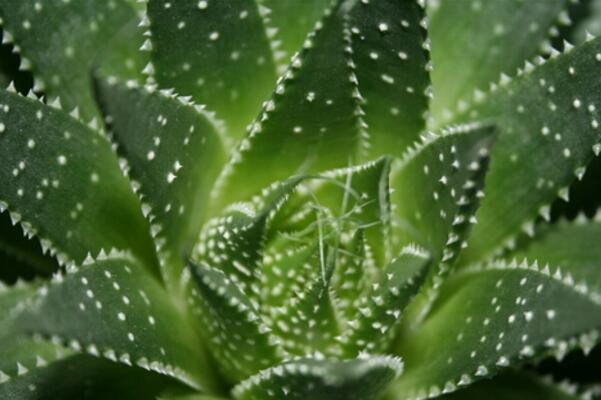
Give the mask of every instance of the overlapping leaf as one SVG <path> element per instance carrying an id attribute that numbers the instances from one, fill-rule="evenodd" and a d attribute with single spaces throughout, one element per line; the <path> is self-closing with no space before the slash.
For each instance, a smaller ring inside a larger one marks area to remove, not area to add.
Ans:
<path id="1" fill-rule="evenodd" d="M 528 59 L 537 54 L 548 37 L 550 29 L 556 22 L 569 23 L 567 15 L 560 12 L 567 7 L 568 0 L 532 1 L 513 0 L 500 1 L 441 0 L 434 2 L 430 2 L 429 13 L 430 18 L 429 31 L 432 43 L 432 59 L 435 66 L 432 72 L 432 78 L 435 89 L 432 111 L 437 123 L 448 121 L 457 110 L 457 104 L 461 108 L 466 105 L 458 102 L 471 100 L 474 90 L 487 90 L 489 83 L 497 81 L 501 73 L 511 74 Z"/>
<path id="2" fill-rule="evenodd" d="M 411 242 L 415 242 L 426 248 L 432 255 L 435 267 L 429 272 L 434 286 L 439 286 L 440 282 L 448 273 L 451 265 L 456 258 L 474 221 L 473 215 L 479 203 L 489 149 L 495 137 L 495 129 L 491 126 L 475 124 L 448 128 L 439 134 L 428 133 L 416 147 L 410 150 L 402 160 L 394 166 L 391 180 L 394 230 L 397 248 Z"/>
<path id="3" fill-rule="evenodd" d="M 556 383 L 549 377 L 544 377 L 538 376 L 533 373 L 510 371 L 492 379 L 480 381 L 469 387 L 449 395 L 441 397 L 442 399 L 449 400 L 478 400 L 484 398 L 495 400 L 511 400 L 518 399 L 541 400 L 575 400 L 583 398 L 576 388 L 569 384 L 568 382 Z"/>
<path id="4" fill-rule="evenodd" d="M 601 250 L 597 244 L 601 242 L 601 223 L 599 219 L 591 220 L 584 219 L 572 222 L 560 221 L 553 225 L 542 227 L 535 237 L 523 247 L 510 255 L 519 259 L 525 258 L 531 260 L 536 260 L 541 264 L 547 264 L 560 267 L 564 273 L 569 273 L 577 284 L 587 287 L 597 292 L 601 291 L 601 276 L 599 269 L 601 262 Z"/>
<path id="5" fill-rule="evenodd" d="M 102 252 L 96 260 L 89 259 L 79 268 L 71 267 L 66 275 L 57 275 L 52 282 L 40 288 L 36 297 L 30 298 L 18 314 L 11 317 L 13 321 L 9 326 L 11 335 L 40 336 L 53 339 L 58 343 L 69 347 L 76 352 L 86 352 L 92 356 L 101 357 L 130 366 L 135 365 L 144 369 L 175 378 L 186 384 L 196 388 L 212 388 L 211 371 L 207 369 L 203 353 L 192 329 L 180 311 L 173 306 L 164 291 L 140 264 L 129 256 L 117 253 L 107 255 Z"/>
<path id="6" fill-rule="evenodd" d="M 96 253 L 103 248 L 130 249 L 152 268 L 155 263 L 146 224 L 139 209 L 139 204 L 119 169 L 117 161 L 106 138 L 96 130 L 83 124 L 75 118 L 37 101 L 6 91 L 0 91 L 0 211 L 7 210 L 14 223 L 19 222 L 27 235 L 37 235 L 41 241 L 42 248 L 56 255 L 59 262 L 73 261 L 81 262 L 88 252 Z"/>
<path id="7" fill-rule="evenodd" d="M 220 137 L 220 124 L 200 106 L 196 106 L 186 98 L 178 97 L 170 92 L 151 92 L 147 89 L 119 83 L 113 78 L 98 81 L 98 92 L 102 107 L 109 119 L 114 138 L 118 145 L 118 151 L 123 157 L 129 177 L 142 202 L 142 210 L 149 221 L 163 274 L 170 287 L 176 288 L 184 265 L 185 257 L 191 250 L 204 220 L 208 218 L 208 203 L 210 190 L 216 175 L 225 158 Z"/>
<path id="8" fill-rule="evenodd" d="M 301 359 L 282 364 L 261 372 L 236 386 L 233 390 L 234 397 L 239 400 L 290 399 L 341 400 L 371 400 L 376 398 L 402 371 L 402 363 L 397 358 L 370 356 L 363 358 L 341 361 L 333 361 L 313 359 Z"/>
<path id="9" fill-rule="evenodd" d="M 601 151 L 600 101 L 598 89 L 601 85 L 601 79 L 597 73 L 601 58 L 601 39 L 595 39 L 555 57 L 536 67 L 529 64 L 520 76 L 509 82 L 504 81 L 484 99 L 473 105 L 473 109 L 461 118 L 491 118 L 499 129 L 499 138 L 491 154 L 492 163 L 486 181 L 486 195 L 477 214 L 478 222 L 471 235 L 464 262 L 470 262 L 489 255 L 523 229 L 529 232 L 532 222 L 539 213 L 548 218 L 549 204 L 558 196 L 568 199 L 568 187 L 575 177 L 582 175 L 591 159 Z"/>
<path id="10" fill-rule="evenodd" d="M 424 40 L 420 24 L 422 12 L 415 2 L 387 2 L 351 2 L 341 1 L 328 11 L 305 42 L 302 50 L 295 55 L 287 72 L 279 80 L 273 97 L 265 103 L 262 113 L 251 127 L 249 136 L 244 140 L 221 177 L 220 185 L 217 189 L 217 202 L 227 203 L 245 198 L 271 182 L 302 172 L 313 172 L 346 166 L 363 159 L 373 159 L 384 154 L 401 155 L 405 147 L 415 139 L 423 124 L 422 114 L 427 105 L 425 90 L 428 84 L 426 51 L 422 47 Z"/>
<path id="11" fill-rule="evenodd" d="M 395 383 L 394 398 L 403 399 L 427 396 L 434 397 L 442 393 L 451 392 L 478 379 L 496 374 L 505 367 L 517 364 L 521 361 L 551 353 L 559 357 L 575 346 L 589 347 L 599 338 L 598 330 L 601 326 L 600 302 L 598 296 L 577 286 L 571 277 L 555 270 L 527 264 L 494 262 L 487 267 L 468 270 L 460 273 L 444 284 L 437 302 L 422 325 L 402 338 L 400 351 L 406 363 L 406 372 L 402 379 Z"/>
<path id="12" fill-rule="evenodd" d="M 270 332 L 253 304 L 245 293 L 221 271 L 201 263 L 197 265 L 190 265 L 193 282 L 193 286 L 190 291 L 190 303 L 193 307 L 192 313 L 200 318 L 203 324 L 203 333 L 206 339 L 211 345 L 211 349 L 218 367 L 227 380 L 235 382 L 242 380 L 262 369 L 275 364 L 283 358 L 284 354 L 279 346 L 278 341 Z"/>
<path id="13" fill-rule="evenodd" d="M 219 0 L 183 1 L 150 0 L 146 3 L 150 35 L 143 48 L 151 51 L 151 66 L 147 69 L 161 87 L 173 88 L 182 95 L 190 95 L 198 103 L 205 104 L 227 123 L 229 135 L 238 140 L 244 135 L 245 127 L 259 111 L 263 100 L 269 95 L 276 78 L 276 73 L 268 28 L 262 19 L 262 12 L 253 0 L 236 0 L 224 2 Z"/>
<path id="14" fill-rule="evenodd" d="M 86 119 L 98 116 L 98 112 L 92 96 L 91 70 L 100 66 L 106 71 L 125 78 L 138 76 L 144 65 L 143 56 L 136 50 L 141 43 L 141 34 L 138 30 L 136 13 L 127 0 L 99 1 L 92 0 L 78 1 L 58 1 L 46 2 L 30 0 L 20 1 L 2 0 L 0 4 L 0 12 L 5 30 L 4 41 L 14 41 L 22 53 L 21 68 L 32 70 L 36 79 L 36 90 L 45 92 L 54 97 L 60 97 L 65 107 L 70 110 L 76 106 Z"/>
<path id="15" fill-rule="evenodd" d="M 10 339 L 2 349 L 0 396 L 7 400 L 26 400 L 58 398 L 68 400 L 73 399 L 98 400 L 110 397 L 134 399 L 146 399 L 155 395 L 171 384 L 168 378 L 139 369 L 126 366 L 92 356 L 79 354 L 60 345 L 39 339 L 20 339 Z"/>

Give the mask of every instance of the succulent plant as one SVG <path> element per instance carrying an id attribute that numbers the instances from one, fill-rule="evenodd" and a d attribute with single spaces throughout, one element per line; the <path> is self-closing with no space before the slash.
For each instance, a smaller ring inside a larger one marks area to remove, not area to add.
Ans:
<path id="1" fill-rule="evenodd" d="M 596 199 L 587 170 L 601 151 L 601 40 L 583 31 L 600 20 L 594 10 L 570 27 L 570 1 L 386 0 L 0 0 L 3 41 L 1 80 L 17 79 L 0 92 L 0 278 L 0 399 L 336 399 L 513 398 L 570 399 L 599 394 L 598 386 L 562 384 L 547 376 L 541 362 L 595 349 L 601 325 L 601 217 L 557 218 L 573 187 Z M 578 45 L 557 40 L 574 34 Z M 21 73 L 4 67 L 18 61 Z"/>

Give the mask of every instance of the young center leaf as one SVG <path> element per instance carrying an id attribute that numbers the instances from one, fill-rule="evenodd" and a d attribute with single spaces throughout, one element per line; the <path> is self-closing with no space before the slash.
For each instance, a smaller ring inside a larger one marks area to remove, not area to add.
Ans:
<path id="1" fill-rule="evenodd" d="M 233 392 L 235 400 L 293 399 L 338 400 L 373 400 L 402 372 L 402 364 L 398 358 L 379 356 L 365 356 L 361 358 L 341 361 L 333 361 L 314 359 L 301 359 L 281 364 L 266 370 L 262 371 L 234 387 Z"/>
<path id="2" fill-rule="evenodd" d="M 88 120 L 99 115 L 92 93 L 91 71 L 98 67 L 124 78 L 138 77 L 144 66 L 143 54 L 137 51 L 142 42 L 141 32 L 137 29 L 138 18 L 129 1 L 123 0 L 99 1 L 92 0 L 74 1 L 53 1 L 49 2 L 30 0 L 19 1 L 4 0 L 0 2 L 0 16 L 2 20 L 5 42 L 14 42 L 21 52 L 21 69 L 32 70 L 35 78 L 34 91 L 47 93 L 52 98 L 59 97 L 66 109 L 70 110 L 77 107 L 82 116 Z"/>
<path id="3" fill-rule="evenodd" d="M 541 65 L 526 64 L 525 69 L 515 78 L 509 82 L 502 80 L 486 98 L 474 104 L 462 119 L 480 118 L 493 120 L 499 130 L 499 137 L 492 151 L 490 171 L 486 179 L 485 197 L 477 214 L 478 223 L 471 234 L 463 263 L 473 262 L 492 253 L 511 241 L 521 229 L 531 234 L 532 223 L 540 213 L 544 218 L 549 218 L 549 205 L 558 196 L 567 201 L 569 195 L 568 186 L 578 177 L 582 176 L 591 159 L 601 151 L 600 101 L 599 90 L 601 79 L 597 73 L 601 61 L 601 39 L 593 39 L 572 50 L 567 44 L 564 53 L 553 56 L 547 61 L 539 60 Z"/>
<path id="4" fill-rule="evenodd" d="M 103 248 L 130 249 L 152 268 L 155 264 L 152 247 L 138 202 L 120 171 L 117 160 L 106 137 L 93 125 L 88 127 L 72 115 L 9 91 L 0 91 L 0 211 L 8 211 L 13 223 L 19 223 L 27 235 L 36 235 L 40 240 L 43 249 L 53 253 L 60 263 L 83 261 L 88 252 L 96 253 Z"/>

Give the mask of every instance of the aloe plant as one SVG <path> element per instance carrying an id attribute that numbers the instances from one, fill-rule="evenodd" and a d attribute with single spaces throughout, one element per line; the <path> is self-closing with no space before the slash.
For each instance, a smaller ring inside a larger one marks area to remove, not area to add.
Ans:
<path id="1" fill-rule="evenodd" d="M 20 62 L 20 75 L 8 68 L 0 76 L 10 82 L 0 95 L 0 279 L 0 398 L 5 399 L 168 399 L 172 400 L 333 399 L 515 398 L 570 399 L 598 395 L 597 385 L 560 383 L 542 373 L 539 362 L 595 349 L 601 325 L 600 217 L 558 218 L 551 215 L 552 205 L 568 201 L 573 185 L 596 199 L 592 185 L 579 183 L 601 151 L 601 40 L 582 30 L 595 25 L 595 11 L 570 27 L 570 1 L 382 0 L 64 0 L 60 1 L 0 0 L 5 65 Z M 575 34 L 578 45 L 565 41 L 557 51 L 558 37 Z"/>

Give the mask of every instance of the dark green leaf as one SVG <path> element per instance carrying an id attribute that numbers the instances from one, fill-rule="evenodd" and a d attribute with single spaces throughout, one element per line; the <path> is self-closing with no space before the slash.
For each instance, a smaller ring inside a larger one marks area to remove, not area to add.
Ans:
<path id="1" fill-rule="evenodd" d="M 15 334 L 49 337 L 77 352 L 86 352 L 91 355 L 104 358 L 131 366 L 135 365 L 176 379 L 195 388 L 211 388 L 213 384 L 198 338 L 182 314 L 171 302 L 163 288 L 130 256 L 116 253 L 100 254 L 96 260 L 90 258 L 80 267 L 69 267 L 67 275 L 56 275 L 52 282 L 40 288 L 36 297 L 29 299 L 28 303 L 15 318 L 10 330 Z"/>
<path id="2" fill-rule="evenodd" d="M 461 118 L 478 118 L 491 119 L 499 127 L 499 138 L 492 151 L 490 172 L 487 177 L 485 195 L 477 215 L 478 224 L 474 228 L 466 250 L 464 263 L 472 262 L 490 254 L 512 239 L 522 229 L 529 233 L 533 221 L 539 213 L 548 219 L 549 205 L 558 196 L 568 199 L 568 187 L 585 169 L 593 157 L 601 151 L 601 104 L 600 100 L 601 76 L 597 73 L 601 62 L 601 39 L 596 39 L 554 57 L 534 68 L 531 64 L 516 78 L 508 82 L 503 81 L 485 98 L 473 105 L 473 109 Z"/>
<path id="3" fill-rule="evenodd" d="M 307 399 L 318 400 L 369 400 L 376 399 L 386 386 L 400 374 L 402 369 L 402 363 L 398 359 L 389 357 L 367 356 L 363 358 L 343 361 L 332 361 L 313 359 L 301 359 L 282 364 L 261 372 L 236 386 L 233 390 L 234 397 L 239 400 L 294 399 L 303 400 Z"/>
<path id="4" fill-rule="evenodd" d="M 164 278 L 171 288 L 177 288 L 185 260 L 197 238 L 203 222 L 209 217 L 208 203 L 211 186 L 225 158 L 220 138 L 220 126 L 216 125 L 213 117 L 202 108 L 191 103 L 187 98 L 179 97 L 167 91 L 150 91 L 147 87 L 141 88 L 130 80 L 127 85 L 119 83 L 113 78 L 98 81 L 98 91 L 102 109 L 106 114 L 118 146 L 118 153 L 123 156 L 133 186 L 142 202 L 142 210 L 149 221 Z"/>
<path id="5" fill-rule="evenodd" d="M 584 291 L 569 276 L 548 268 L 540 268 L 536 265 L 494 262 L 486 267 L 475 267 L 459 273 L 444 284 L 437 301 L 424 322 L 401 339 L 400 351 L 406 363 L 406 373 L 395 385 L 396 399 L 404 399 L 450 392 L 481 378 L 494 375 L 507 366 L 517 364 L 522 361 L 551 354 L 561 357 L 574 346 L 589 347 L 598 340 L 601 323 L 601 302 L 597 294 Z"/>
<path id="6" fill-rule="evenodd" d="M 14 223 L 19 222 L 27 235 L 39 236 L 43 250 L 48 250 L 62 263 L 69 261 L 82 262 L 88 252 L 95 253 L 104 248 L 130 249 L 151 267 L 155 262 L 147 226 L 140 211 L 138 202 L 120 171 L 117 160 L 106 137 L 96 129 L 84 125 L 75 118 L 38 102 L 7 91 L 0 91 L 0 211 L 7 210 Z"/>
<path id="7" fill-rule="evenodd" d="M 460 101 L 470 101 L 474 90 L 487 90 L 489 83 L 497 81 L 501 73 L 512 75 L 517 68 L 523 65 L 524 60 L 536 55 L 549 35 L 550 28 L 559 20 L 566 24 L 567 14 L 559 14 L 567 5 L 568 0 L 525 1 L 521 0 L 485 1 L 459 0 L 441 0 L 429 3 L 430 26 L 429 33 L 432 43 L 432 59 L 435 67 L 432 72 L 432 79 L 435 90 L 432 111 L 437 123 L 449 122 L 453 113 L 465 106 Z"/>
<path id="8" fill-rule="evenodd" d="M 554 383 L 550 377 L 545 378 L 533 374 L 524 372 L 510 371 L 492 379 L 480 381 L 464 389 L 449 395 L 441 397 L 445 400 L 480 400 L 484 398 L 491 400 L 574 400 L 581 399 L 584 397 L 579 396 L 575 388 L 568 383 Z"/>
<path id="9" fill-rule="evenodd" d="M 205 104 L 227 123 L 229 136 L 237 140 L 244 135 L 245 127 L 260 110 L 261 102 L 269 95 L 276 78 L 272 46 L 259 8 L 254 0 L 228 0 L 180 1 L 150 0 L 147 4 L 148 23 L 151 34 L 143 48 L 151 51 L 152 65 L 147 69 L 160 86 L 174 88 L 179 94 L 192 96 L 197 103 Z"/>
<path id="10" fill-rule="evenodd" d="M 100 65 L 109 72 L 124 77 L 138 76 L 144 65 L 143 57 L 137 50 L 141 36 L 136 26 L 138 22 L 135 12 L 126 0 L 99 1 L 93 0 L 67 1 L 45 1 L 25 0 L 21 1 L 3 0 L 0 3 L 0 15 L 3 20 L 5 35 L 10 32 L 9 38 L 14 39 L 22 54 L 22 68 L 32 69 L 36 78 L 36 90 L 43 91 L 53 97 L 60 97 L 65 107 L 69 109 L 76 107 L 87 120 L 98 115 L 92 95 L 91 70 Z"/>

